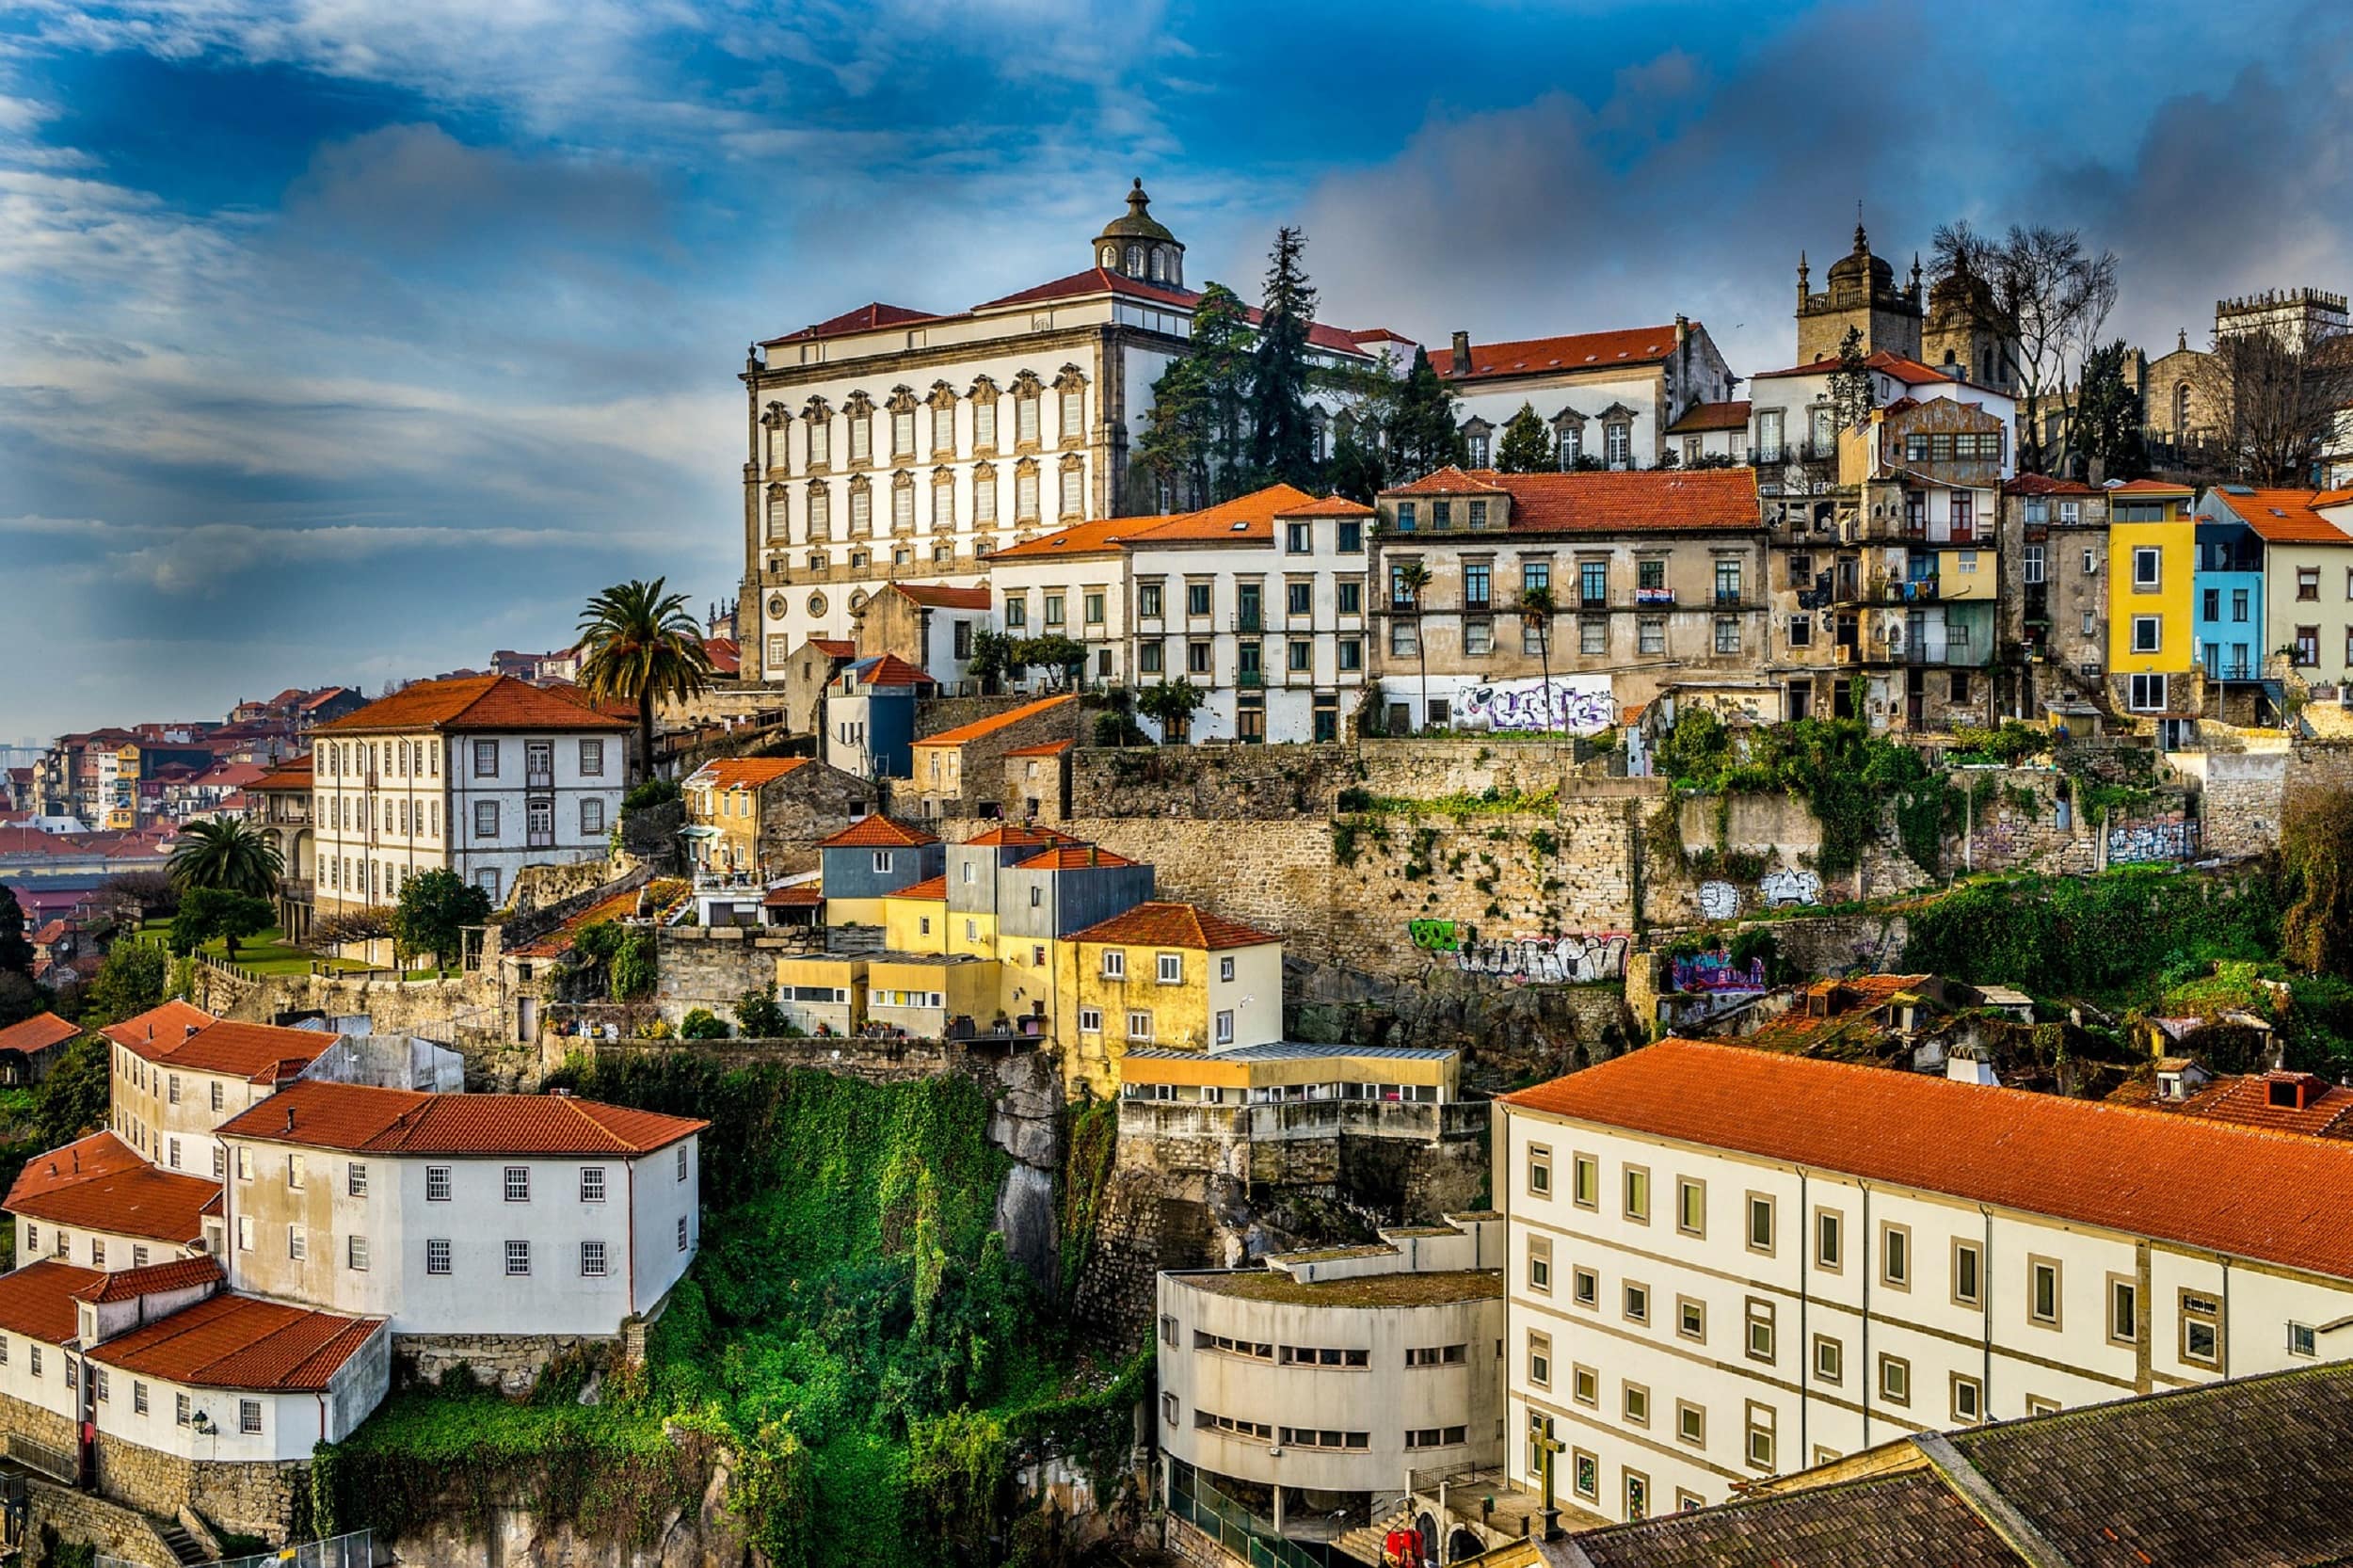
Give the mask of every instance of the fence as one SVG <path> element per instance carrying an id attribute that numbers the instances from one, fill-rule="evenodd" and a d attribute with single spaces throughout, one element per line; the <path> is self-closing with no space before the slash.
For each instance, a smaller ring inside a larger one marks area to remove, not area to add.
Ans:
<path id="1" fill-rule="evenodd" d="M 372 1529 L 362 1529 L 324 1541 L 306 1543 L 259 1554 L 221 1560 L 210 1568 L 372 1568 L 375 1561 Z M 144 1563 L 99 1553 L 94 1558 L 96 1568 L 145 1568 Z"/>
<path id="2" fill-rule="evenodd" d="M 1200 1529 L 1228 1553 L 1257 1568 L 1329 1568 L 1327 1558 L 1275 1534 L 1271 1524 L 1249 1512 L 1242 1505 L 1223 1494 L 1186 1465 L 1175 1467 L 1168 1504 L 1170 1513 Z"/>
<path id="3" fill-rule="evenodd" d="M 8 1459 L 29 1469 L 70 1485 L 77 1484 L 79 1479 L 78 1463 L 73 1453 L 69 1449 L 41 1443 L 22 1434 L 8 1433 L 6 1449 Z"/>

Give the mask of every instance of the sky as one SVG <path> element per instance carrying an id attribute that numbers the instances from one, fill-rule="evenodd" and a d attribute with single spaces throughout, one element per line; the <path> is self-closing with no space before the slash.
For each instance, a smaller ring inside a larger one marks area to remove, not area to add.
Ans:
<path id="1" fill-rule="evenodd" d="M 1225 280 L 1254 298 L 1275 227 L 1300 224 L 1325 320 L 1443 341 L 1548 335 L 1694 317 L 1742 374 L 1788 362 L 1797 253 L 1822 267 L 1848 248 L 1857 208 L 1899 272 L 1943 221 L 2072 226 L 2121 259 L 2118 332 L 2157 352 L 2207 331 L 2216 297 L 2278 285 L 2353 291 L 2353 16 L 2344 5 L 2132 3 L 1586 4 L 1461 0 L 1450 6 L 815 0 L 789 6 L 616 0 L 11 0 L 0 16 L 0 744 L 110 723 L 209 717 L 289 685 L 363 684 L 487 664 L 492 649 L 565 647 L 584 596 L 614 580 L 664 575 L 699 605 L 733 599 L 740 565 L 744 346 L 872 300 L 952 310 L 1072 271 L 1138 175 L 1188 250 L 1188 279 Z"/>

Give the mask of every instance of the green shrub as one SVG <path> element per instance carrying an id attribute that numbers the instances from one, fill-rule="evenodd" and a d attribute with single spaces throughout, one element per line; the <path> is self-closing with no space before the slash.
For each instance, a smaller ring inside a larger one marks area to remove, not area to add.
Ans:
<path id="1" fill-rule="evenodd" d="M 730 1038 L 729 1026 L 708 1009 L 697 1007 L 687 1012 L 681 1020 L 679 1031 L 681 1037 L 690 1040 L 717 1040 Z"/>

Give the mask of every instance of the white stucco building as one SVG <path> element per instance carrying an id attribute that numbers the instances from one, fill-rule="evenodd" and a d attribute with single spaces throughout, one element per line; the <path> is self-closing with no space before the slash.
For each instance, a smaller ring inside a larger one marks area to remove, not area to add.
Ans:
<path id="1" fill-rule="evenodd" d="M 1618 1519 L 1724 1501 L 1739 1482 L 1803 1468 L 1904 1435 L 2025 1416 L 2353 1354 L 2353 1246 L 2340 1218 L 2353 1196 L 2353 1143 L 1719 1045 L 1671 1040 L 1499 1100 L 1496 1190 L 1510 1217 L 1506 1467 L 1519 1485 L 1539 1486 L 1539 1433 L 1557 1443 L 1561 1501 Z"/>
<path id="2" fill-rule="evenodd" d="M 1737 383 L 1703 326 L 1679 315 L 1670 324 L 1476 344 L 1466 332 L 1455 332 L 1450 347 L 1432 349 L 1431 362 L 1459 400 L 1457 410 L 1471 470 L 1497 467 L 1505 425 L 1527 406 L 1545 424 L 1555 470 L 1569 471 L 1588 460 L 1612 470 L 1657 467 L 1664 451 L 1683 451 L 1666 433 L 1696 406 L 1729 401 Z"/>
<path id="3" fill-rule="evenodd" d="M 606 854 L 627 780 L 631 722 L 586 707 L 567 695 L 500 675 L 419 682 L 317 728 L 314 739 L 312 818 L 316 847 L 315 898 L 323 915 L 343 906 L 396 904 L 401 884 L 424 872 L 448 869 L 502 903 L 524 865 L 571 863 Z"/>
<path id="4" fill-rule="evenodd" d="M 238 1289 L 389 1320 L 399 1336 L 614 1336 L 626 1319 L 652 1309 L 688 1268 L 698 1243 L 698 1133 L 708 1124 L 558 1096 L 427 1094 L 345 1084 L 299 1082 L 220 1128 L 232 1173 L 226 1186 L 227 1264 Z"/>

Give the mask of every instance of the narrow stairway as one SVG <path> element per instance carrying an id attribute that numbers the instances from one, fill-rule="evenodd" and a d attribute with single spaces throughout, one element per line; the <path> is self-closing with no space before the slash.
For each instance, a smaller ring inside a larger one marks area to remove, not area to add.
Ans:
<path id="1" fill-rule="evenodd" d="M 1348 1531 L 1331 1542 L 1332 1548 L 1373 1568 L 1381 1568 L 1383 1544 L 1391 1530 L 1409 1527 L 1413 1516 L 1411 1509 L 1401 1509 L 1386 1519 Z"/>
<path id="2" fill-rule="evenodd" d="M 202 1564 L 212 1560 L 191 1535 L 182 1527 L 175 1523 L 157 1523 L 156 1528 L 164 1543 L 173 1553 L 180 1563 L 185 1565 Z"/>

